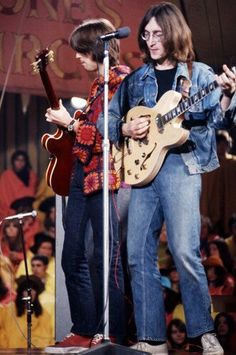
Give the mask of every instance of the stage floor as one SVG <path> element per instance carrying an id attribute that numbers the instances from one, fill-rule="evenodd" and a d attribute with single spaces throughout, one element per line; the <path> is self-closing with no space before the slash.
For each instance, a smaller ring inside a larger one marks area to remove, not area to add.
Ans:
<path id="1" fill-rule="evenodd" d="M 3 355 L 3 354 L 10 355 L 22 355 L 27 354 L 27 355 L 31 354 L 34 355 L 45 354 L 43 350 L 44 349 L 29 349 L 31 350 L 23 349 L 0 349 L 0 354 Z"/>
<path id="2" fill-rule="evenodd" d="M 23 349 L 0 349 L 0 355 L 42 355 L 47 355 L 44 351 L 43 349 L 29 349 L 31 350 Z M 190 354 L 189 352 L 171 351 L 169 351 L 169 355 L 185 355 Z M 110 353 L 105 351 L 103 352 L 99 352 L 99 354 L 103 354 L 102 353 L 105 355 Z M 226 351 L 224 355 L 235 355 L 235 354 L 227 352 Z M 196 353 L 195 351 L 194 355 L 202 355 L 202 353 Z M 53 354 L 56 355 L 61 355 L 59 354 Z M 81 351 L 81 355 L 83 354 Z M 95 353 L 93 354 L 95 355 Z M 121 353 L 120 355 L 122 355 Z"/>

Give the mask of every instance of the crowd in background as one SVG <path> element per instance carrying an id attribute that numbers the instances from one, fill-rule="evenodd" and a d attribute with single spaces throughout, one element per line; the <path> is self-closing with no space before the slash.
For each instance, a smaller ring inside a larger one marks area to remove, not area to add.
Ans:
<path id="1" fill-rule="evenodd" d="M 32 346 L 41 347 L 54 343 L 55 331 L 55 221 L 56 215 L 54 194 L 42 178 L 41 183 L 31 167 L 28 155 L 25 151 L 17 151 L 12 155 L 11 167 L 2 173 L 0 177 L 0 218 L 2 222 L 1 226 L 0 273 L 0 348 L 23 348 L 27 346 L 27 304 L 26 300 L 29 286 L 31 291 L 32 303 Z M 221 344 L 225 350 L 235 352 L 236 348 L 234 340 L 236 333 L 236 314 L 235 309 L 228 309 L 220 311 L 215 300 L 222 296 L 236 297 L 236 207 L 231 204 L 231 212 L 225 228 L 225 221 L 220 220 L 220 214 L 212 221 L 208 215 L 202 214 L 200 239 L 202 262 L 204 266 L 212 299 L 212 312 L 215 322 L 215 331 Z M 168 343 L 169 348 L 175 350 L 187 350 L 189 345 L 186 333 L 185 320 L 179 284 L 179 276 L 168 248 L 168 233 L 164 225 L 161 235 L 158 256 L 158 261 L 162 277 L 163 292 L 165 296 L 165 301 Z M 224 186 L 217 188 L 222 181 L 222 176 L 233 179 L 233 174 L 229 175 L 225 174 L 226 169 L 235 169 L 236 163 L 235 157 L 229 154 L 230 145 L 228 132 L 217 132 L 218 154 L 223 163 L 214 176 L 210 174 L 204 178 L 203 184 L 204 188 L 203 193 L 209 195 L 202 198 L 203 204 L 207 202 L 209 211 L 213 211 L 215 206 L 211 206 L 210 196 L 215 196 L 211 203 L 222 200 Z M 20 213 L 31 212 L 34 208 L 37 212 L 37 216 L 28 216 L 22 219 L 4 219 L 5 217 Z M 26 261 L 29 277 L 27 281 L 23 247 L 26 252 Z M 207 189 L 209 182 L 215 187 L 215 191 L 211 190 L 211 195 Z M 123 192 L 129 193 L 129 189 L 125 188 Z M 227 201 L 223 202 L 227 207 Z M 123 225 L 123 231 L 127 230 Z M 221 303 L 225 303 L 225 297 Z"/>
<path id="2" fill-rule="evenodd" d="M 24 151 L 18 150 L 12 154 L 10 167 L 3 172 L 0 177 L 0 218 L 1 222 L 0 241 L 0 348 L 26 348 L 30 336 L 31 338 L 32 346 L 41 348 L 47 344 L 54 342 L 55 324 L 55 220 L 56 216 L 55 209 L 55 196 L 53 192 L 46 184 L 44 178 L 40 181 L 31 166 L 28 154 Z M 14 215 L 29 213 L 21 218 L 5 218 Z M 31 335 L 28 327 L 29 313 L 31 321 Z M 26 301 L 29 296 L 32 302 Z M 30 213 L 35 210 L 38 214 Z"/>

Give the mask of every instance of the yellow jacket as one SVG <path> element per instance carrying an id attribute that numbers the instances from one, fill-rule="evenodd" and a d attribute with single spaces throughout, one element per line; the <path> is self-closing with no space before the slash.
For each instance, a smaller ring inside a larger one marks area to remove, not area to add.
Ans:
<path id="1" fill-rule="evenodd" d="M 23 316 L 19 317 L 16 314 L 16 308 L 14 303 L 12 303 L 7 306 L 0 309 L 0 348 L 27 348 L 27 319 L 26 312 Z M 32 347 L 43 348 L 50 344 L 54 344 L 53 333 L 50 317 L 47 311 L 43 309 L 43 313 L 37 319 L 33 313 L 32 315 L 31 338 Z"/>

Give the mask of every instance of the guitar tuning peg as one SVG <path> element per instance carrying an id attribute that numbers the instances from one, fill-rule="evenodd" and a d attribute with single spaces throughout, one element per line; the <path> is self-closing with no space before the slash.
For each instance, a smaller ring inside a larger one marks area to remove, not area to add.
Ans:
<path id="1" fill-rule="evenodd" d="M 39 73 L 39 69 L 37 64 L 39 63 L 36 62 L 35 62 L 31 63 L 32 68 L 33 72 L 33 73 L 38 74 Z"/>
<path id="2" fill-rule="evenodd" d="M 54 53 L 51 49 L 48 53 L 48 58 L 50 62 L 53 62 L 54 60 Z"/>

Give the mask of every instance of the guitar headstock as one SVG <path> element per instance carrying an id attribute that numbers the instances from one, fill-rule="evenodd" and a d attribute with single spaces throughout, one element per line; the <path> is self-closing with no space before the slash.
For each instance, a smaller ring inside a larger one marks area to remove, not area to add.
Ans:
<path id="1" fill-rule="evenodd" d="M 34 73 L 44 72 L 45 71 L 48 64 L 49 63 L 54 61 L 54 52 L 52 51 L 47 48 L 43 50 L 38 54 L 35 56 L 36 61 L 32 63 Z"/>
<path id="2" fill-rule="evenodd" d="M 33 70 L 35 73 L 39 73 L 47 95 L 51 108 L 55 109 L 59 109 L 59 102 L 57 97 L 55 93 L 51 82 L 48 74 L 46 70 L 48 63 L 54 61 L 54 53 L 51 49 L 50 51 L 48 48 L 42 51 L 38 54 L 37 54 L 35 58 L 37 60 L 31 65 L 33 66 Z"/>

